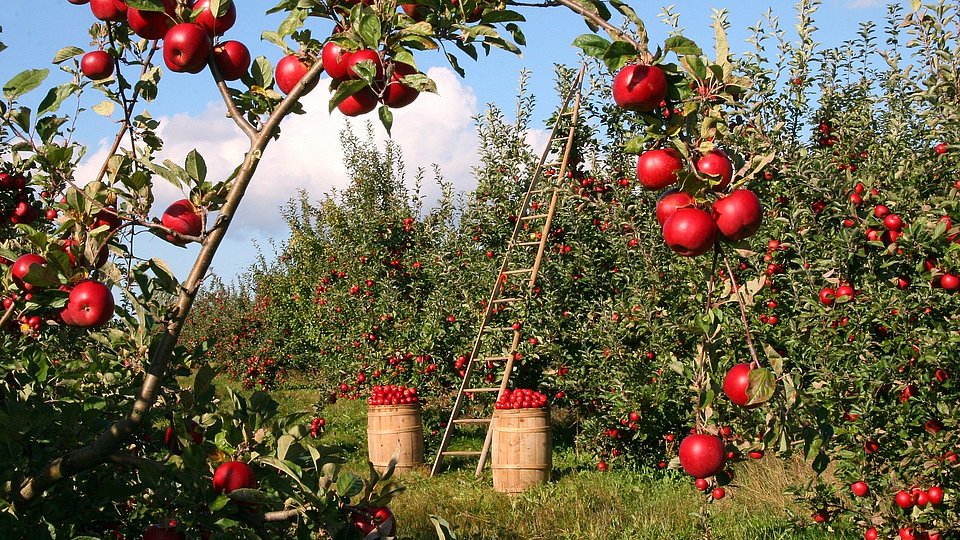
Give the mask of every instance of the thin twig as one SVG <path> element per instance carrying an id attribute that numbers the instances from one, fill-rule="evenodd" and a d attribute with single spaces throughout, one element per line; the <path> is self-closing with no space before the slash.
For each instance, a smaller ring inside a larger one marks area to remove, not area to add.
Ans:
<path id="1" fill-rule="evenodd" d="M 731 281 L 731 285 L 736 297 L 740 310 L 741 318 L 745 331 L 746 342 L 751 355 L 753 368 L 760 368 L 760 362 L 754 346 L 748 320 L 744 301 L 741 295 L 740 288 L 733 273 L 732 268 L 725 254 L 723 257 L 725 267 Z"/>

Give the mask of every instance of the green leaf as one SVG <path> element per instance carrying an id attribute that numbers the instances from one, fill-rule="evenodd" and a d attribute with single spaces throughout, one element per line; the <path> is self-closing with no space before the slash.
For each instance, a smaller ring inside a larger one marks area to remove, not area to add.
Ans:
<path id="1" fill-rule="evenodd" d="M 271 31 L 265 31 L 261 33 L 261 39 L 267 41 L 276 45 L 285 51 L 285 52 L 289 50 L 289 46 L 287 44 L 283 39 L 279 33 Z"/>
<path id="2" fill-rule="evenodd" d="M 203 157 L 198 153 L 196 149 L 192 149 L 187 155 L 185 163 L 185 169 L 191 178 L 200 183 L 205 181 L 207 172 L 207 168 Z"/>
<path id="3" fill-rule="evenodd" d="M 158 12 L 163 12 L 165 8 L 161 0 L 126 0 L 126 4 L 131 8 L 145 11 Z"/>
<path id="4" fill-rule="evenodd" d="M 391 133 L 393 122 L 393 115 L 391 111 L 387 105 L 381 105 L 378 111 L 378 114 L 382 124 L 387 132 L 389 137 Z"/>
<path id="5" fill-rule="evenodd" d="M 681 36 L 671 36 L 665 40 L 664 46 L 666 52 L 672 51 L 679 55 L 692 55 L 699 56 L 703 54 L 702 50 L 696 45 L 696 43 L 688 38 Z"/>
<path id="6" fill-rule="evenodd" d="M 573 41 L 572 45 L 581 49 L 588 56 L 596 58 L 604 58 L 611 45 L 609 41 L 598 35 L 590 33 L 591 34 L 584 34 L 579 36 Z"/>
<path id="7" fill-rule="evenodd" d="M 437 533 L 438 540 L 457 540 L 457 538 L 449 523 L 441 517 L 432 514 L 428 517 L 433 524 Z"/>
<path id="8" fill-rule="evenodd" d="M 205 393 L 209 389 L 214 378 L 216 377 L 217 373 L 209 364 L 203 364 L 198 370 L 194 377 L 193 386 L 194 393 L 199 396 Z"/>
<path id="9" fill-rule="evenodd" d="M 268 88 L 272 85 L 274 80 L 273 77 L 274 69 L 270 61 L 264 56 L 258 56 L 253 62 L 250 70 L 250 74 L 253 80 L 253 84 L 262 88 Z"/>
<path id="10" fill-rule="evenodd" d="M 493 10 L 484 14 L 481 20 L 481 23 L 486 24 L 491 24 L 511 22 L 525 22 L 526 20 L 524 16 L 517 12 L 509 10 Z"/>
<path id="11" fill-rule="evenodd" d="M 230 501 L 230 498 L 225 495 L 221 494 L 216 497 L 213 502 L 210 503 L 209 508 L 212 512 L 216 512 L 223 509 Z"/>
<path id="12" fill-rule="evenodd" d="M 922 6 L 922 0 L 911 0 L 911 10 L 915 12 L 920 10 Z"/>
<path id="13" fill-rule="evenodd" d="M 623 66 L 636 60 L 637 56 L 637 50 L 629 43 L 621 40 L 617 40 L 612 42 L 609 48 L 604 55 L 603 61 L 612 72 L 618 71 Z"/>
<path id="14" fill-rule="evenodd" d="M 9 80 L 3 87 L 3 91 L 6 98 L 11 101 L 35 89 L 40 86 L 49 74 L 49 69 L 30 69 L 21 72 Z"/>
<path id="15" fill-rule="evenodd" d="M 348 472 L 341 475 L 337 481 L 337 492 L 340 496 L 349 498 L 361 493 L 363 489 L 363 483 L 360 478 L 353 474 Z"/>
<path id="16" fill-rule="evenodd" d="M 42 116 L 48 113 L 57 111 L 64 100 L 77 91 L 79 87 L 72 83 L 67 83 L 50 89 L 48 93 L 39 105 L 38 116 Z"/>
<path id="17" fill-rule="evenodd" d="M 74 46 L 69 46 L 60 49 L 55 55 L 53 62 L 55 64 L 59 64 L 65 61 L 85 53 L 84 49 Z"/>
<path id="18" fill-rule="evenodd" d="M 380 19 L 376 12 L 368 6 L 359 4 L 351 11 L 351 17 L 353 21 L 353 28 L 364 45 L 368 47 L 376 47 L 379 43 L 382 36 L 382 29 Z"/>
<path id="19" fill-rule="evenodd" d="M 762 368 L 756 368 L 749 371 L 749 382 L 747 392 L 750 399 L 748 405 L 755 405 L 763 403 L 771 399 L 776 389 L 776 380 L 773 375 L 769 370 Z"/>

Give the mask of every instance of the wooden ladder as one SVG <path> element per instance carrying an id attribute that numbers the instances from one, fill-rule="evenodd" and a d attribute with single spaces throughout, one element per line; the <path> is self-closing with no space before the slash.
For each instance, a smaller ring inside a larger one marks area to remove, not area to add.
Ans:
<path id="1" fill-rule="evenodd" d="M 473 347 L 468 357 L 463 379 L 431 471 L 431 476 L 438 474 L 444 457 L 479 457 L 476 476 L 481 476 L 490 449 L 492 438 L 493 417 L 475 418 L 460 418 L 466 398 L 475 394 L 496 392 L 498 400 L 507 388 L 522 335 L 522 328 L 513 326 L 495 327 L 491 325 L 495 312 L 527 299 L 519 296 L 504 296 L 505 286 L 513 276 L 525 276 L 528 291 L 533 289 L 540 269 L 561 191 L 560 180 L 566 177 L 580 110 L 581 91 L 585 70 L 585 64 L 579 71 L 558 112 L 549 141 L 538 163 L 517 215 L 515 226 L 482 317 Z M 487 431 L 482 451 L 448 451 L 448 447 L 456 426 L 470 424 L 487 425 Z M 473 387 L 471 381 L 476 365 L 490 362 L 503 363 L 503 370 L 499 386 Z M 508 332 L 513 333 L 508 350 L 492 356 L 481 355 L 487 337 Z M 532 265 L 525 262 L 518 268 L 511 257 L 516 252 L 525 253 L 528 259 L 535 248 Z M 521 236 L 529 233 L 537 222 L 543 223 L 536 241 L 522 241 Z M 559 161 L 551 160 L 555 144 L 563 141 L 563 150 Z M 550 200 L 545 211 L 530 204 L 536 199 L 546 199 Z M 544 176 L 549 176 L 553 182 L 544 182 Z"/>

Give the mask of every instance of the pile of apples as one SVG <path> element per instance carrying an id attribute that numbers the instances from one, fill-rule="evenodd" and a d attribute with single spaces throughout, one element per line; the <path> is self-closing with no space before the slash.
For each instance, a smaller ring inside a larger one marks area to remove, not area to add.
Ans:
<path id="1" fill-rule="evenodd" d="M 371 396 L 367 401 L 368 405 L 372 406 L 391 405 L 397 405 L 420 404 L 417 393 L 417 389 L 413 387 L 406 387 L 402 385 L 377 385 L 372 387 Z"/>
<path id="2" fill-rule="evenodd" d="M 763 209 L 757 196 L 751 190 L 739 188 L 723 195 L 730 185 L 734 175 L 733 163 L 724 151 L 715 148 L 695 158 L 694 165 L 697 175 L 710 179 L 707 193 L 718 196 L 709 208 L 695 197 L 700 190 L 693 191 L 682 179 L 687 168 L 679 151 L 672 147 L 650 149 L 639 156 L 637 164 L 637 178 L 643 187 L 650 190 L 664 190 L 680 183 L 679 189 L 673 188 L 662 196 L 657 205 L 656 212 L 665 242 L 676 253 L 689 257 L 701 255 L 712 249 L 718 237 L 736 243 L 751 236 L 759 230 L 762 221 Z M 651 113 L 659 108 L 669 112 L 666 101 L 667 79 L 661 68 L 654 65 L 631 64 L 621 69 L 614 78 L 612 91 L 615 102 L 623 109 Z"/>
<path id="3" fill-rule="evenodd" d="M 535 390 L 518 388 L 512 391 L 508 389 L 499 397 L 495 405 L 495 409 L 507 410 L 512 409 L 545 408 L 548 406 L 546 395 Z"/>

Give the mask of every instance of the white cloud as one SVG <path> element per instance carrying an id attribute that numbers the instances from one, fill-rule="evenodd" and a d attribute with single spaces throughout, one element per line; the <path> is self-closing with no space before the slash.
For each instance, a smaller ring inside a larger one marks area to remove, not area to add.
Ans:
<path id="1" fill-rule="evenodd" d="M 330 79 L 323 79 L 318 87 L 303 99 L 306 114 L 289 116 L 282 125 L 280 138 L 270 144 L 244 199 L 234 225 L 243 235 L 278 236 L 284 232 L 283 224 L 276 210 L 303 188 L 316 200 L 333 188 L 344 188 L 348 183 L 341 152 L 340 133 L 348 121 L 340 112 L 327 113 Z M 433 68 L 427 74 L 437 82 L 438 94 L 422 94 L 412 105 L 394 111 L 393 138 L 402 149 L 407 171 L 407 180 L 412 184 L 417 168 L 431 169 L 432 164 L 438 164 L 444 177 L 459 190 L 469 190 L 474 185 L 470 169 L 477 164 L 475 127 L 472 118 L 477 112 L 477 100 L 471 88 L 467 86 L 449 69 Z M 222 104 L 214 102 L 198 115 L 179 114 L 160 118 L 159 134 L 166 142 L 160 157 L 182 164 L 187 153 L 195 148 L 204 156 L 208 169 L 208 179 L 226 178 L 242 160 L 247 146 L 246 138 L 225 115 Z M 169 203 L 183 196 L 177 189 L 156 177 L 155 193 L 157 214 Z M 102 141 L 97 151 L 84 161 L 77 174 L 78 178 L 91 178 L 106 156 L 108 141 Z M 351 120 L 356 133 L 362 137 L 367 119 L 374 123 L 377 139 L 382 143 L 388 136 L 374 113 Z M 425 184 L 423 194 L 431 201 L 436 199 L 440 188 Z"/>

